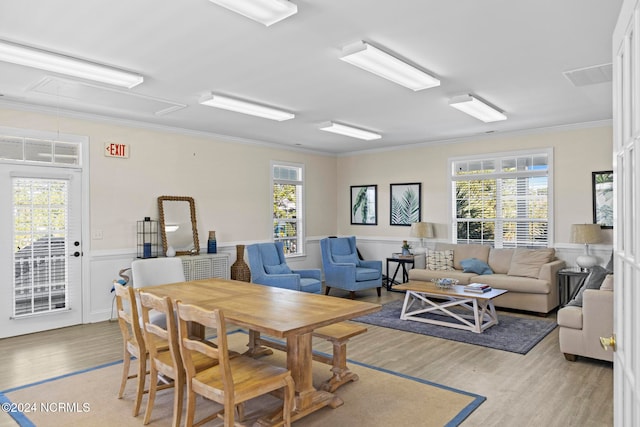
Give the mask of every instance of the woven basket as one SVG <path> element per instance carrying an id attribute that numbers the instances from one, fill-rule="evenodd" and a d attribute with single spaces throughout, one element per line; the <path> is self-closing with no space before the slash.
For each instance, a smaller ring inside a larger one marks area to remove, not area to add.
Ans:
<path id="1" fill-rule="evenodd" d="M 236 260 L 230 268 L 231 272 L 231 280 L 237 280 L 246 282 L 250 282 L 251 278 L 251 273 L 249 267 L 244 260 L 244 253 L 245 245 L 236 245 L 237 255 Z"/>

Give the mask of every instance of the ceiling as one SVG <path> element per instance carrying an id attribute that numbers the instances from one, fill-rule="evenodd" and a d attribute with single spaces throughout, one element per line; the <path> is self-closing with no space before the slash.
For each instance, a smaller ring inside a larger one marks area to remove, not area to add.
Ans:
<path id="1" fill-rule="evenodd" d="M 54 110 L 57 114 L 80 113 L 232 137 L 239 140 L 270 143 L 334 154 L 468 138 L 495 132 L 501 133 L 602 121 L 612 119 L 611 82 L 575 87 L 562 72 L 611 63 L 611 36 L 622 0 L 550 0 L 528 1 L 482 0 L 293 0 L 299 13 L 268 27 L 204 0 L 24 0 L 0 2 L 0 39 L 89 60 L 142 74 L 145 82 L 131 89 L 121 89 L 0 61 L 0 105 Z M 441 86 L 415 92 L 339 60 L 343 46 L 361 40 L 377 45 L 425 69 L 441 80 Z M 198 100 L 209 91 L 268 105 L 295 113 L 296 119 L 278 122 L 200 105 Z M 447 105 L 450 98 L 465 93 L 476 94 L 504 111 L 508 120 L 486 124 Z M 334 121 L 383 134 L 380 140 L 364 141 L 317 130 L 319 123 Z"/>

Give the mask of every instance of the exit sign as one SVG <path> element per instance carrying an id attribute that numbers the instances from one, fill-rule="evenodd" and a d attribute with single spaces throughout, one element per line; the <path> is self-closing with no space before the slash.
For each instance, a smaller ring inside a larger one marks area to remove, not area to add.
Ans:
<path id="1" fill-rule="evenodd" d="M 129 158 L 129 146 L 126 144 L 110 143 L 106 142 L 105 145 L 105 150 L 104 152 L 106 157 Z"/>

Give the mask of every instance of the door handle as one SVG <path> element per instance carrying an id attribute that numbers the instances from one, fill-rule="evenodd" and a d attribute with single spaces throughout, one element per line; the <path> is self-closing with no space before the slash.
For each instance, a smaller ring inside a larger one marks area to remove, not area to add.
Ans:
<path id="1" fill-rule="evenodd" d="M 73 254 L 74 257 L 80 257 L 81 253 L 77 251 L 76 250 Z"/>
<path id="2" fill-rule="evenodd" d="M 600 341 L 602 348 L 606 351 L 608 351 L 609 347 L 610 347 L 612 351 L 616 352 L 616 342 L 615 335 L 611 335 L 613 336 L 607 338 L 605 337 L 600 337 Z"/>

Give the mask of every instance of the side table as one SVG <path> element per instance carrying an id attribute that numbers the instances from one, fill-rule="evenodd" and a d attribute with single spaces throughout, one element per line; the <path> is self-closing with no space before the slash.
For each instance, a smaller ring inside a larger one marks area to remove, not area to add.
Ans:
<path id="1" fill-rule="evenodd" d="M 580 267 L 570 267 L 568 268 L 564 268 L 558 271 L 557 276 L 559 287 L 559 294 L 560 306 L 563 306 L 573 299 L 581 287 L 585 279 L 586 279 L 590 272 L 582 270 Z"/>
<path id="2" fill-rule="evenodd" d="M 407 265 L 409 265 L 409 269 L 413 267 L 414 263 L 414 255 L 402 256 L 395 255 L 386 259 L 386 287 L 387 291 L 391 291 L 394 284 L 401 283 L 396 281 L 396 278 L 401 267 L 402 269 L 402 283 L 409 282 Z M 390 262 L 397 263 L 393 276 L 389 275 L 390 270 L 389 266 Z"/>

